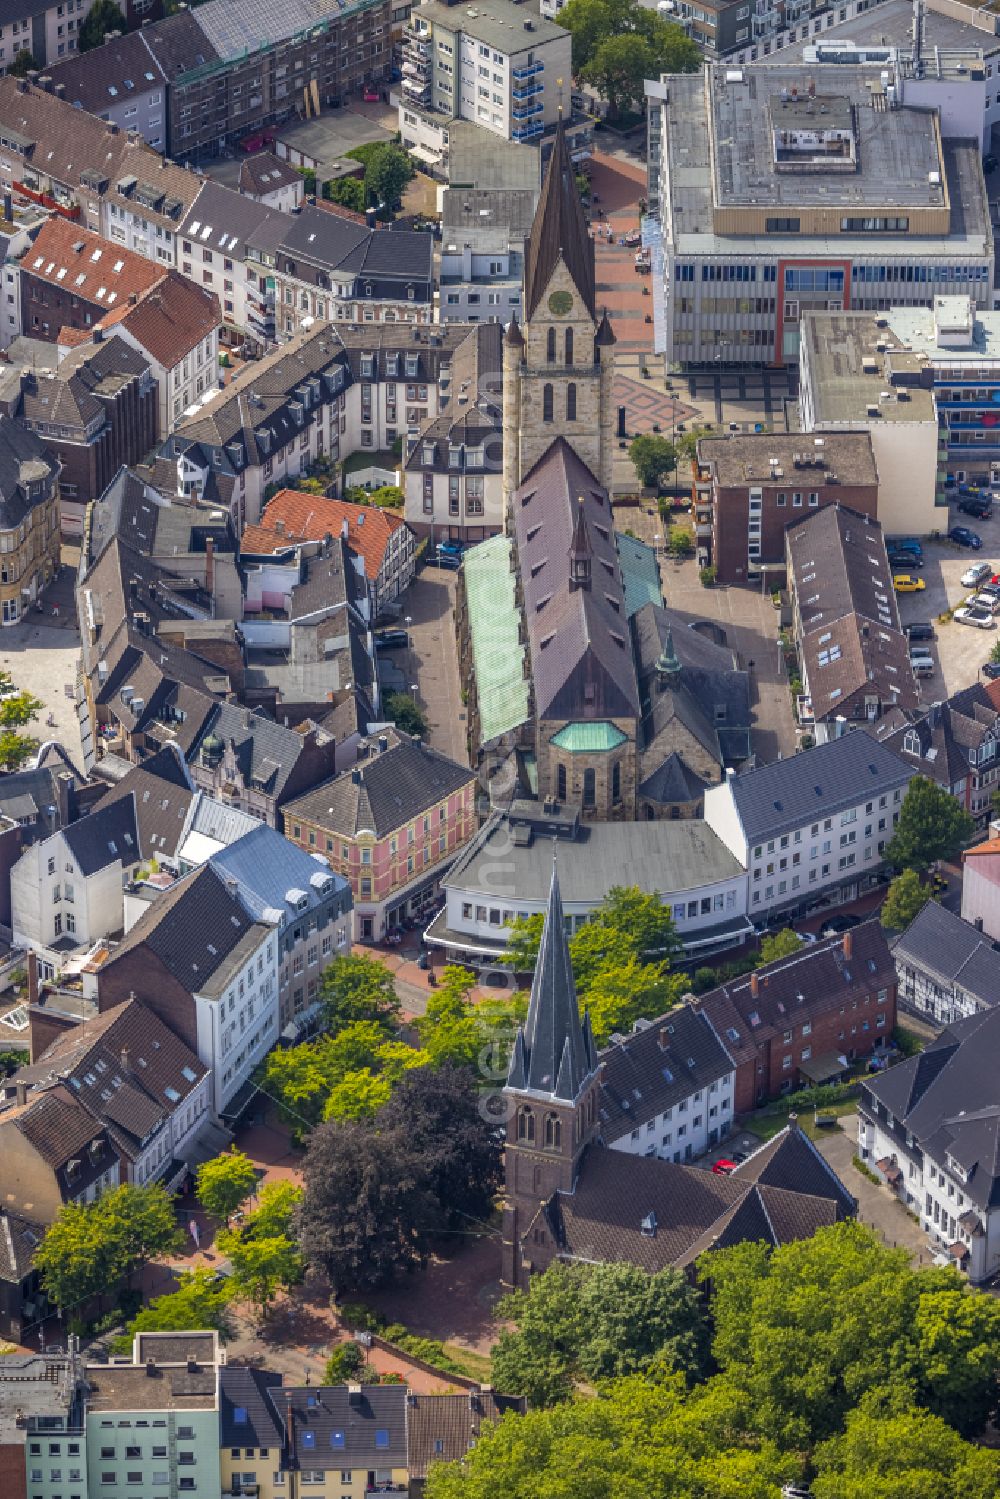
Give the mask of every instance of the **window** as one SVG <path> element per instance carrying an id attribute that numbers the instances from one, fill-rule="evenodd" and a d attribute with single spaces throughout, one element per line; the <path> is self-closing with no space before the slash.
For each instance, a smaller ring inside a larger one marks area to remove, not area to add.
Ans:
<path id="1" fill-rule="evenodd" d="M 596 774 L 594 768 L 586 768 L 583 775 L 583 806 L 593 807 L 596 803 Z"/>
<path id="2" fill-rule="evenodd" d="M 553 419 L 553 387 L 550 383 L 543 386 L 543 409 L 542 414 L 544 422 L 551 422 Z"/>
<path id="3" fill-rule="evenodd" d="M 547 335 L 547 361 L 554 364 L 556 357 L 556 331 L 554 327 L 549 327 Z"/>
<path id="4" fill-rule="evenodd" d="M 571 366 L 574 361 L 574 336 L 572 328 L 566 328 L 564 338 L 564 352 L 565 356 L 564 361 L 567 366 Z"/>
<path id="5" fill-rule="evenodd" d="M 577 390 L 575 382 L 570 382 L 567 387 L 566 404 L 566 417 L 567 421 L 572 422 L 576 420 L 577 410 Z"/>

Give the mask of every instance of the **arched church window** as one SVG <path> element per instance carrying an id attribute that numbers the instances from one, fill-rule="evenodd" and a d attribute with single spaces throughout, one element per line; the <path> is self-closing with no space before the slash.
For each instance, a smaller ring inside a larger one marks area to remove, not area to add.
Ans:
<path id="1" fill-rule="evenodd" d="M 554 327 L 549 327 L 547 334 L 547 359 L 549 363 L 554 363 L 556 358 L 556 331 Z"/>
<path id="2" fill-rule="evenodd" d="M 543 386 L 543 420 L 550 423 L 553 419 L 553 387 L 550 383 Z"/>
<path id="3" fill-rule="evenodd" d="M 526 1108 L 519 1111 L 518 1119 L 518 1139 L 531 1143 L 535 1141 L 535 1120 L 532 1110 Z"/>
<path id="4" fill-rule="evenodd" d="M 544 1133 L 544 1144 L 546 1148 L 561 1149 L 561 1121 L 555 1113 L 550 1113 L 545 1116 Z"/>
<path id="5" fill-rule="evenodd" d="M 596 801 L 596 774 L 594 768 L 589 768 L 584 770 L 583 781 L 583 805 L 590 807 L 594 806 Z"/>
<path id="6" fill-rule="evenodd" d="M 557 771 L 557 795 L 560 800 L 565 800 L 567 795 L 567 776 L 565 764 L 559 764 Z"/>
<path id="7" fill-rule="evenodd" d="M 569 383 L 567 387 L 566 404 L 566 420 L 571 422 L 576 420 L 577 410 L 577 389 L 575 383 Z"/>
<path id="8" fill-rule="evenodd" d="M 565 363 L 568 367 L 573 364 L 573 341 L 574 337 L 572 328 L 566 328 L 564 337 Z"/>

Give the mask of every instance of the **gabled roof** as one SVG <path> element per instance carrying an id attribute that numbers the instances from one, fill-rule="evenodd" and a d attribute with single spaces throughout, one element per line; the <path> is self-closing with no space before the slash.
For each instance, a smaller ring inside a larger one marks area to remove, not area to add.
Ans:
<path id="1" fill-rule="evenodd" d="M 40 437 L 9 417 L 0 414 L 0 528 L 14 531 L 39 504 L 48 503 L 49 482 L 55 478 L 57 471 L 56 462 Z"/>
<path id="2" fill-rule="evenodd" d="M 407 1420 L 408 1473 L 411 1481 L 423 1478 L 432 1462 L 457 1462 L 462 1460 L 476 1443 L 485 1425 L 496 1422 L 508 1410 L 524 1412 L 524 1398 L 500 1395 L 489 1389 L 451 1394 L 424 1394 L 411 1389 L 408 1397 Z"/>
<path id="3" fill-rule="evenodd" d="M 280 1400 L 276 1409 L 269 1396 L 271 1391 L 280 1392 L 283 1376 L 277 1371 L 224 1364 L 220 1370 L 220 1446 L 224 1448 L 247 1447 L 279 1449 L 283 1447 L 285 1435 Z M 276 1455 L 274 1467 L 280 1466 Z"/>
<path id="4" fill-rule="evenodd" d="M 132 800 L 142 857 L 147 859 L 175 856 L 184 831 L 191 805 L 196 795 L 183 757 L 173 745 L 168 745 L 139 764 L 132 766 L 117 784 L 111 788 L 99 804 L 100 811 L 121 800 Z"/>
<path id="5" fill-rule="evenodd" d="M 991 1008 L 1000 1002 L 1000 954 L 990 939 L 972 924 L 932 900 L 928 901 L 894 945 L 895 962 L 910 965 L 932 976 L 940 983 L 957 988 L 972 996 L 981 1008 Z"/>
<path id="6" fill-rule="evenodd" d="M 61 836 L 72 854 L 84 878 L 114 863 L 119 863 L 127 868 L 141 859 L 142 855 L 137 828 L 134 802 L 130 796 L 122 796 L 109 803 L 104 799 L 95 810 L 61 830 Z"/>
<path id="7" fill-rule="evenodd" d="M 812 820 L 825 818 L 866 799 L 906 786 L 915 771 L 865 733 L 852 732 L 796 755 L 736 775 L 727 782 L 749 844 L 769 839 Z"/>
<path id="8" fill-rule="evenodd" d="M 281 1411 L 290 1446 L 293 1441 L 297 1464 L 302 1468 L 327 1469 L 382 1467 L 405 1469 L 407 1465 L 406 1413 L 408 1392 L 404 1385 L 389 1386 L 361 1385 L 359 1394 L 351 1394 L 352 1387 L 344 1385 L 332 1387 L 286 1387 L 268 1391 L 274 1410 Z"/>
<path id="9" fill-rule="evenodd" d="M 267 504 L 258 525 L 245 528 L 241 542 L 241 553 L 270 555 L 287 550 L 297 541 L 322 541 L 325 536 L 344 537 L 350 550 L 363 560 L 366 576 L 372 582 L 376 581 L 392 540 L 406 525 L 401 515 L 375 505 L 360 505 L 283 488 Z"/>
<path id="10" fill-rule="evenodd" d="M 524 276 L 525 296 L 524 317 L 531 319 L 560 259 L 564 262 L 591 316 L 597 320 L 594 257 L 594 246 L 588 230 L 562 122 L 558 126 L 530 235 L 526 243 Z"/>
<path id="11" fill-rule="evenodd" d="M 598 1064 L 588 1017 L 581 1023 L 556 868 L 553 863 L 548 907 L 535 967 L 525 1025 L 518 1030 L 507 1082 L 509 1088 L 573 1102 Z"/>
<path id="12" fill-rule="evenodd" d="M 58 287 L 68 294 L 108 310 L 128 304 L 130 296 L 143 296 L 162 279 L 164 268 L 106 238 L 60 216 L 54 215 L 43 224 L 37 237 L 22 259 L 22 270 L 32 277 Z"/>
<path id="13" fill-rule="evenodd" d="M 284 805 L 283 814 L 286 827 L 299 818 L 331 832 L 352 838 L 366 830 L 381 839 L 474 780 L 474 772 L 399 730 L 390 730 L 381 736 L 388 742 L 384 750 L 373 748 L 367 759 Z"/>
<path id="14" fill-rule="evenodd" d="M 733 1073 L 734 1062 L 702 1014 L 683 1004 L 600 1052 L 600 1087 L 599 1108 L 602 1136 L 609 1145 L 692 1094 Z"/>
<path id="15" fill-rule="evenodd" d="M 198 285 L 172 268 L 160 277 L 156 286 L 135 305 L 120 309 L 102 319 L 102 327 L 116 326 L 133 337 L 138 345 L 166 370 L 173 369 L 222 323 L 219 300 L 214 293 Z"/>
<path id="16" fill-rule="evenodd" d="M 241 194 L 263 196 L 276 192 L 279 188 L 302 182 L 301 174 L 289 163 L 280 159 L 271 151 L 262 151 L 247 157 L 242 163 L 239 178 L 239 190 Z"/>
<path id="17" fill-rule="evenodd" d="M 527 474 L 513 500 L 513 517 L 538 719 L 637 718 L 639 698 L 610 502 L 590 470 L 563 437 L 557 438 Z M 589 586 L 573 582 L 570 554 L 581 508 L 591 551 Z"/>
<path id="18" fill-rule="evenodd" d="M 308 910 L 313 910 L 328 900 L 333 891 L 344 891 L 348 881 L 328 867 L 326 860 L 308 853 L 266 824 L 258 823 L 253 830 L 230 844 L 212 857 L 211 864 L 224 878 L 234 879 L 239 883 L 241 897 L 251 911 L 263 920 L 266 911 L 283 911 L 287 921 L 293 919 L 297 907 L 291 903 L 291 896 L 305 895 Z"/>

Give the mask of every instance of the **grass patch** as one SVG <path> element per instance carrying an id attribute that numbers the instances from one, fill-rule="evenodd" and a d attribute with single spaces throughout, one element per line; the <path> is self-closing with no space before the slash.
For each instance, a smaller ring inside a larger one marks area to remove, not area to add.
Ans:
<path id="1" fill-rule="evenodd" d="M 852 1156 L 852 1163 L 856 1170 L 866 1179 L 877 1186 L 884 1185 L 882 1179 L 873 1171 L 868 1166 L 857 1154 Z"/>
<path id="2" fill-rule="evenodd" d="M 924 1050 L 926 1045 L 926 1038 L 908 1029 L 901 1024 L 897 1024 L 893 1032 L 892 1038 L 905 1058 L 915 1056 Z"/>
<path id="3" fill-rule="evenodd" d="M 445 1354 L 453 1364 L 459 1367 L 466 1376 L 480 1383 L 490 1383 L 492 1376 L 491 1360 L 488 1356 L 476 1353 L 451 1341 L 446 1341 L 443 1345 Z"/>
<path id="4" fill-rule="evenodd" d="M 815 1141 L 836 1132 L 841 1126 L 839 1121 L 856 1113 L 857 1099 L 843 1099 L 827 1106 L 820 1106 L 820 1115 L 835 1115 L 839 1122 L 835 1125 L 817 1127 L 813 1109 L 794 1109 L 786 1107 L 774 1111 L 766 1110 L 757 1115 L 750 1115 L 742 1126 L 766 1143 L 786 1127 L 790 1113 L 796 1112 L 799 1126 L 808 1137 Z"/>

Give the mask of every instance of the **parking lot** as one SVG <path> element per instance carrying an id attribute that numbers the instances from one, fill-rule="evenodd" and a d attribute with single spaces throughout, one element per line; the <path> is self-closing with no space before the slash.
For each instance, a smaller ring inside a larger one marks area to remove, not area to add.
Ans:
<path id="1" fill-rule="evenodd" d="M 946 540 L 924 542 L 923 566 L 918 573 L 926 587 L 918 593 L 897 595 L 901 620 L 904 625 L 919 621 L 933 623 L 936 639 L 929 644 L 935 660 L 935 672 L 918 680 L 923 702 L 942 701 L 980 678 L 980 668 L 987 660 L 1000 635 L 996 623 L 990 630 L 981 630 L 955 622 L 938 623 L 938 616 L 961 605 L 974 590 L 961 584 L 961 577 L 974 562 L 987 561 L 1000 571 L 1000 506 L 990 520 L 978 520 L 959 513 L 953 504 L 946 520 L 942 510 L 942 535 L 953 525 L 964 524 L 982 538 L 983 548 L 979 551 L 959 547 Z"/>

